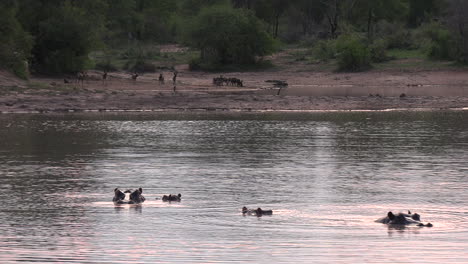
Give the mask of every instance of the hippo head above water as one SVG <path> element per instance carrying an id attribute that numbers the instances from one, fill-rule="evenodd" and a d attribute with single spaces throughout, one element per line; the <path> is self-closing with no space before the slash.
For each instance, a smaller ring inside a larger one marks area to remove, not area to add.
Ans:
<path id="1" fill-rule="evenodd" d="M 181 200 L 181 195 L 180 193 L 176 195 L 174 194 L 164 195 L 163 194 L 162 201 L 169 201 L 167 202 L 175 201 L 180 202 Z"/>
<path id="2" fill-rule="evenodd" d="M 142 194 L 142 188 L 140 188 L 134 191 L 128 190 L 127 189 L 124 193 L 117 188 L 114 189 L 114 193 L 113 202 L 116 204 L 140 204 L 144 202 L 145 198 Z"/>
<path id="3" fill-rule="evenodd" d="M 272 215 L 273 213 L 273 211 L 271 210 L 264 210 L 259 207 L 260 208 L 254 209 L 248 209 L 248 208 L 244 206 L 242 209 L 242 214 L 245 215 L 252 215 L 259 216 L 268 215 Z"/>
<path id="4" fill-rule="evenodd" d="M 376 220 L 376 222 L 394 226 L 413 225 L 430 227 L 434 226 L 430 223 L 425 224 L 420 221 L 420 215 L 416 213 L 412 215 L 410 211 L 409 210 L 407 214 L 403 213 L 393 214 L 391 211 L 387 213 L 387 216 Z"/>

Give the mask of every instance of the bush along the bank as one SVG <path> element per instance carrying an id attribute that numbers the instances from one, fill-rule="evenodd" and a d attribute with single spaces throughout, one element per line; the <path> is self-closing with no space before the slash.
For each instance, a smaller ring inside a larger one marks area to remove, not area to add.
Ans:
<path id="1" fill-rule="evenodd" d="M 201 57 L 190 62 L 193 68 L 210 69 L 218 67 L 223 67 L 227 65 L 250 65 L 258 63 L 257 59 L 270 54 L 274 51 L 275 43 L 269 34 L 264 29 L 263 25 L 253 13 L 247 10 L 241 9 L 235 9 L 225 6 L 218 6 L 209 8 L 203 9 L 198 16 L 194 18 L 187 31 L 186 38 L 187 44 L 201 50 Z"/>
<path id="2" fill-rule="evenodd" d="M 25 32 L 16 18 L 17 11 L 17 7 L 13 5 L 8 5 L 6 1 L 5 2 L 0 3 L 0 68 L 4 68 L 12 72 L 20 78 L 27 79 L 29 75 L 27 59 L 29 59 L 32 46 L 32 39 L 30 35 Z"/>
<path id="3" fill-rule="evenodd" d="M 391 59 L 387 54 L 387 42 L 383 39 L 378 39 L 373 42 L 369 47 L 371 56 L 371 61 L 375 63 L 379 63 L 387 61 Z"/>
<path id="4" fill-rule="evenodd" d="M 369 49 L 358 36 L 352 35 L 341 35 L 336 41 L 337 58 L 338 66 L 338 71 L 361 71 L 370 68 L 371 58 L 370 50 Z"/>
<path id="5" fill-rule="evenodd" d="M 327 62 L 328 60 L 336 58 L 336 40 L 332 39 L 328 40 L 320 40 L 316 42 L 313 46 L 311 51 L 313 59 L 317 60 L 321 62 Z"/>
<path id="6" fill-rule="evenodd" d="M 147 61 L 143 59 L 139 59 L 135 61 L 129 61 L 125 64 L 124 69 L 133 72 L 143 73 L 148 72 L 152 73 L 156 72 L 156 65 Z"/>
<path id="7" fill-rule="evenodd" d="M 111 60 L 107 59 L 106 60 L 97 62 L 94 69 L 106 72 L 114 72 L 118 71 L 118 67 L 111 62 Z"/>
<path id="8" fill-rule="evenodd" d="M 97 42 L 94 27 L 90 23 L 82 10 L 76 7 L 69 2 L 65 2 L 62 6 L 51 10 L 54 15 L 49 17 L 40 23 L 38 29 L 40 33 L 36 39 L 36 44 L 33 50 L 34 60 L 34 67 L 36 71 L 44 73 L 53 74 L 71 73 L 80 71 L 89 67 L 91 62 L 88 56 Z"/>
<path id="9" fill-rule="evenodd" d="M 428 40 L 424 48 L 428 57 L 432 59 L 443 60 L 458 60 L 460 53 L 459 48 L 458 50 L 457 40 L 450 31 L 439 23 L 434 22 L 423 26 L 422 29 L 423 34 Z"/>

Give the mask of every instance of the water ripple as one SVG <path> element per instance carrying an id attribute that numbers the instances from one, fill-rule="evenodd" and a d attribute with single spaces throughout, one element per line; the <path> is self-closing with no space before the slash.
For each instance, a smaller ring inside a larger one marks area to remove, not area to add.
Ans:
<path id="1" fill-rule="evenodd" d="M 0 262 L 89 263 L 290 263 L 467 263 L 468 221 L 467 193 L 468 117 L 466 113 L 436 113 L 424 112 L 403 117 L 401 113 L 352 113 L 266 114 L 226 117 L 179 116 L 158 118 L 147 116 L 32 116 L 16 117 L 0 116 L 0 122 L 8 122 L 8 127 L 0 126 L 0 186 L 5 191 L 0 193 Z M 419 213 L 423 221 L 434 223 L 434 228 L 418 227 L 396 228 L 373 222 L 390 211 L 397 212 L 408 210 Z M 112 203 L 113 189 L 117 187 L 122 189 L 142 187 L 147 200 L 142 206 L 116 206 Z M 241 207 L 273 209 L 273 216 L 242 216 Z M 182 193 L 182 202 L 163 203 L 160 198 L 169 193 Z"/>

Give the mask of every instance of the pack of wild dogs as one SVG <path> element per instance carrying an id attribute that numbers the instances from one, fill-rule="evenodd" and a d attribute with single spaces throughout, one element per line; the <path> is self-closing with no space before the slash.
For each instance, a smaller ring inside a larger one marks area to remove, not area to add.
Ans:
<path id="1" fill-rule="evenodd" d="M 85 80 L 86 81 L 101 81 L 101 80 L 105 82 L 108 78 L 108 72 L 106 72 L 106 71 L 99 75 L 94 74 L 90 74 L 86 71 L 81 71 L 79 72 L 78 72 L 73 75 L 67 75 L 63 80 L 64 84 L 78 83 L 79 84 L 84 85 Z M 138 76 L 138 74 L 134 73 L 136 74 L 131 74 L 131 79 L 135 80 Z"/>
<path id="2" fill-rule="evenodd" d="M 99 74 L 90 74 L 86 71 L 82 71 L 77 73 L 74 75 L 70 75 L 63 79 L 64 83 L 67 84 L 75 82 L 83 85 L 85 81 L 91 80 L 96 81 L 102 80 L 105 84 L 109 77 L 107 70 Z M 215 86 L 223 86 L 240 87 L 244 87 L 244 81 L 238 78 L 234 77 L 224 77 L 222 74 L 218 77 L 213 78 L 212 83 Z M 265 80 L 266 83 L 272 84 L 272 88 L 288 88 L 288 83 L 283 80 Z M 160 73 L 157 79 L 156 79 L 160 85 L 165 85 L 165 78 L 163 74 L 164 73 Z M 175 87 L 177 80 L 178 72 L 172 68 L 173 77 L 172 75 L 172 83 Z M 135 72 L 130 74 L 129 79 L 135 83 L 140 75 Z"/>
<path id="3" fill-rule="evenodd" d="M 83 86 L 85 81 L 91 80 L 96 81 L 102 80 L 105 85 L 109 77 L 108 72 L 105 71 L 100 74 L 89 74 L 86 71 L 76 72 L 75 76 L 71 75 L 64 78 L 64 83 L 67 84 L 75 82 L 80 84 Z M 218 77 L 214 77 L 211 83 L 215 86 L 238 87 L 244 87 L 244 81 L 238 78 L 234 77 L 224 77 L 222 74 Z M 269 89 L 278 88 L 279 87 L 278 96 L 282 88 L 288 88 L 288 83 L 283 80 L 266 80 L 265 82 L 270 84 L 273 86 Z M 129 73 L 130 75 L 129 79 L 135 84 L 137 80 L 140 75 L 135 72 L 133 73 Z M 173 77 L 172 75 L 172 83 L 175 87 L 177 82 L 178 72 L 172 68 Z M 161 85 L 165 85 L 165 76 L 161 72 L 156 80 Z M 403 95 L 399 97 L 403 97 L 407 95 Z M 263 89 L 267 89 L 269 88 L 261 88 Z"/>
<path id="4" fill-rule="evenodd" d="M 213 85 L 218 86 L 232 86 L 243 87 L 243 81 L 240 79 L 232 77 L 229 78 L 221 76 L 213 78 Z"/>
<path id="5" fill-rule="evenodd" d="M 106 81 L 110 77 L 109 73 L 105 71 L 101 73 L 97 73 L 91 74 L 86 71 L 82 71 L 72 75 L 68 75 L 64 78 L 63 79 L 63 83 L 67 84 L 70 83 L 79 83 L 83 84 L 85 80 L 86 81 Z M 136 82 L 139 76 L 141 75 L 136 72 L 132 72 L 128 74 L 131 75 L 127 78 L 132 81 Z M 160 74 L 158 80 L 160 84 L 164 84 L 164 78 L 163 74 Z M 175 71 L 174 70 L 172 79 L 174 83 L 177 79 L 177 71 Z"/>
<path id="6" fill-rule="evenodd" d="M 384 224 L 391 226 L 405 226 L 412 225 L 420 227 L 433 227 L 432 223 L 425 223 L 421 222 L 421 218 L 419 214 L 408 211 L 407 213 L 399 213 L 395 214 L 391 211 L 384 217 L 380 218 L 374 221 L 376 222 Z M 144 189 L 140 188 L 134 190 L 128 189 L 123 192 L 118 188 L 114 188 L 114 194 L 113 201 L 116 206 L 125 205 L 125 204 L 132 205 L 140 206 L 146 199 L 142 194 Z M 259 207 L 256 209 L 250 209 L 244 206 L 241 210 L 243 216 L 250 215 L 260 217 L 266 215 L 273 215 L 273 210 L 265 210 Z M 181 202 L 182 194 L 171 194 L 167 195 L 163 195 L 160 199 L 164 202 Z M 157 201 L 160 198 L 156 198 Z"/>
<path id="7" fill-rule="evenodd" d="M 107 71 L 102 72 L 102 74 L 98 75 L 94 74 L 90 74 L 86 71 L 81 71 L 73 75 L 69 75 L 64 78 L 63 81 L 66 84 L 73 83 L 73 82 L 82 84 L 86 81 L 90 80 L 97 81 L 101 80 L 105 82 L 108 79 L 109 75 Z M 225 77 L 221 75 L 221 76 L 213 78 L 213 85 L 218 86 L 225 86 L 244 87 L 244 83 L 241 79 L 233 77 Z M 164 74 L 160 73 L 157 80 L 160 85 L 165 85 L 165 79 Z M 130 74 L 129 80 L 136 82 L 140 75 L 136 72 Z M 176 83 L 178 72 L 174 70 L 173 72 L 172 81 L 175 86 Z"/>

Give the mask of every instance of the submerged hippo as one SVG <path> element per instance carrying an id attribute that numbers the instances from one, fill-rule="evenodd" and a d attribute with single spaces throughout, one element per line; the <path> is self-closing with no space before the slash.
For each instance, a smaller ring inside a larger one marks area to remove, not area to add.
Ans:
<path id="1" fill-rule="evenodd" d="M 385 224 L 390 225 L 413 225 L 430 227 L 434 226 L 430 223 L 425 224 L 420 221 L 420 215 L 416 213 L 412 215 L 410 211 L 409 210 L 407 214 L 403 213 L 393 214 L 392 212 L 388 212 L 387 216 L 376 220 L 376 222 Z"/>
<path id="2" fill-rule="evenodd" d="M 267 215 L 272 215 L 273 213 L 273 211 L 271 210 L 264 210 L 259 207 L 260 208 L 254 209 L 248 209 L 248 208 L 244 206 L 242 209 L 242 214 L 245 215 L 254 215 L 258 216 Z"/>
<path id="3" fill-rule="evenodd" d="M 142 188 L 140 188 L 132 192 L 131 190 L 127 190 L 124 192 L 121 191 L 117 188 L 114 189 L 114 195 L 115 193 L 113 200 L 114 204 L 139 204 L 143 203 L 146 199 L 145 198 L 142 194 Z"/>
<path id="4" fill-rule="evenodd" d="M 181 200 L 181 194 L 176 195 L 170 194 L 168 195 L 163 195 L 162 200 L 162 201 L 166 201 L 170 202 L 171 201 L 175 201 L 180 202 Z"/>

